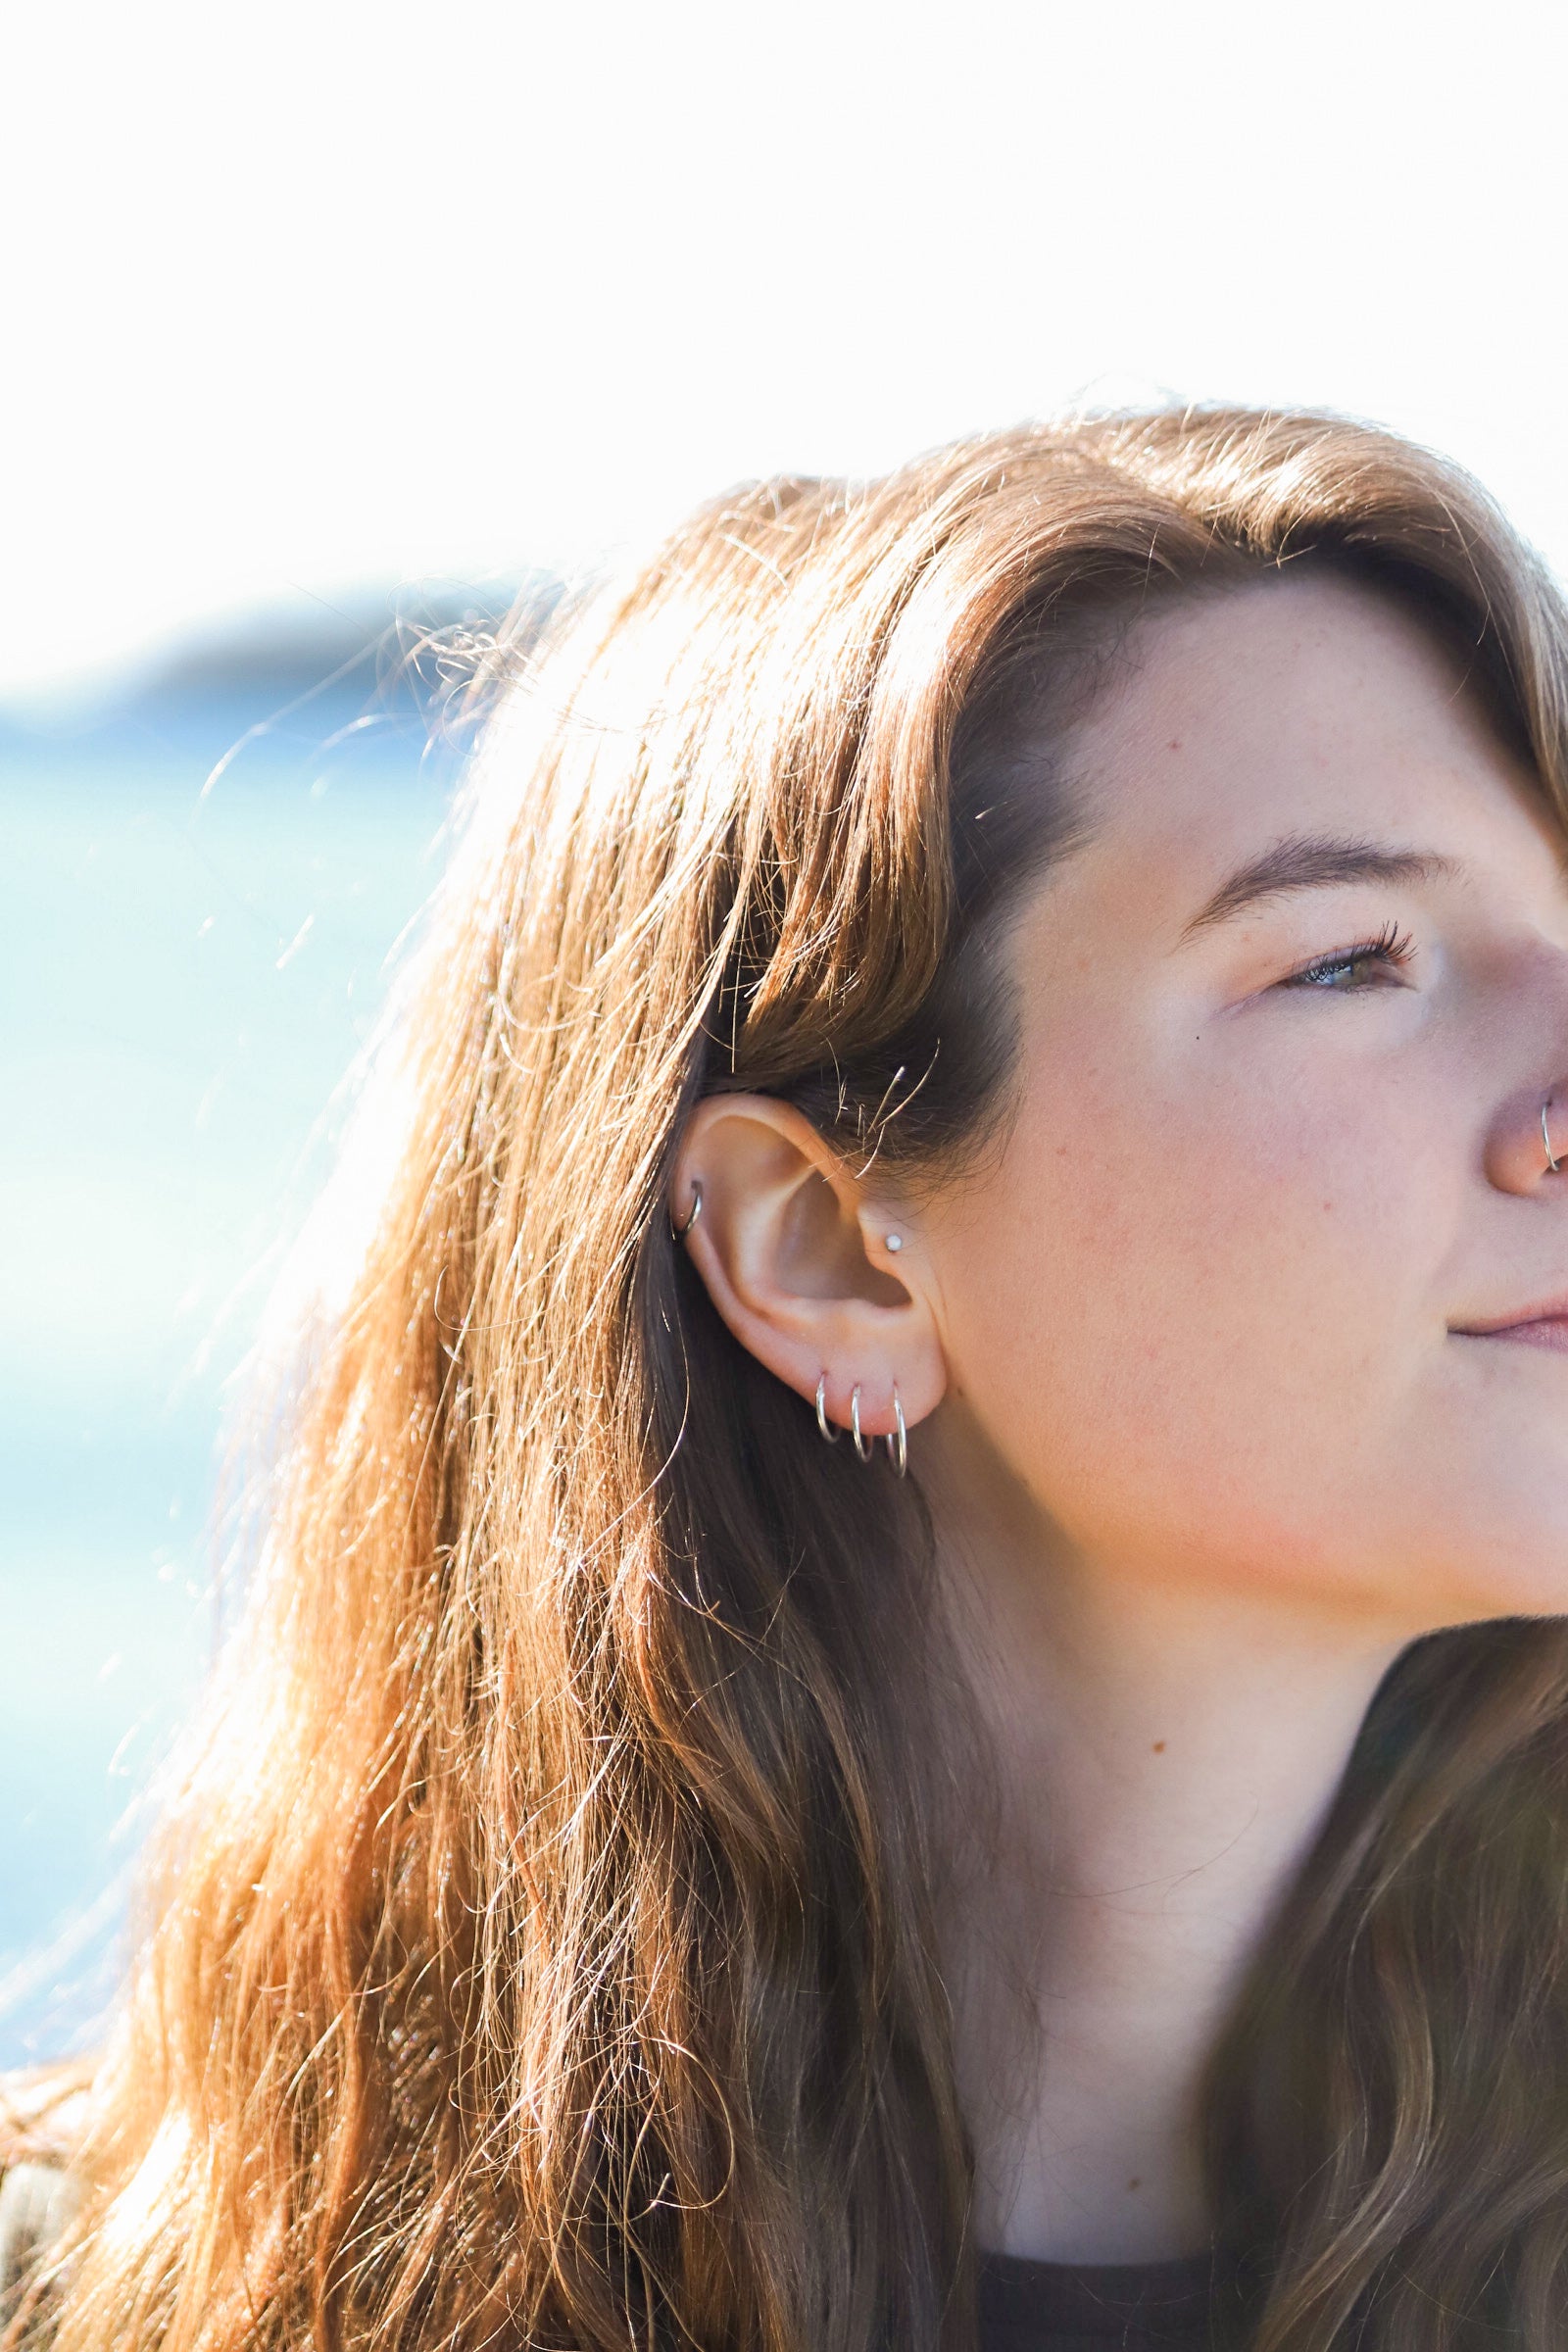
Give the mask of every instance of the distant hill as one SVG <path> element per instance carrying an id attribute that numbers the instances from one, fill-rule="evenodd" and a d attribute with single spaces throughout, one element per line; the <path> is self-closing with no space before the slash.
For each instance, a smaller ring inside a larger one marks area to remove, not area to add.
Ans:
<path id="1" fill-rule="evenodd" d="M 541 625 L 560 600 L 561 584 L 551 575 L 535 575 L 518 582 L 489 584 L 483 590 L 454 584 L 418 590 L 362 590 L 340 599 L 320 598 L 311 612 L 265 612 L 191 636 L 138 679 L 125 704 L 145 708 L 196 701 L 277 707 L 307 696 L 363 702 L 375 695 L 392 706 L 422 710 L 435 688 L 438 648 L 488 637 L 520 605 L 533 625 Z"/>
<path id="2" fill-rule="evenodd" d="M 481 645 L 516 611 L 523 639 L 545 623 L 564 592 L 555 576 L 541 573 L 478 586 L 447 582 L 416 588 L 370 587 L 222 620 L 191 633 L 138 671 L 116 680 L 84 679 L 78 692 L 53 695 L 45 710 L 0 710 L 0 739 L 23 744 L 41 735 L 106 740 L 142 728 L 217 724 L 226 731 L 295 715 L 308 732 L 324 731 L 370 710 L 384 723 L 423 728 L 465 671 L 464 646 Z"/>

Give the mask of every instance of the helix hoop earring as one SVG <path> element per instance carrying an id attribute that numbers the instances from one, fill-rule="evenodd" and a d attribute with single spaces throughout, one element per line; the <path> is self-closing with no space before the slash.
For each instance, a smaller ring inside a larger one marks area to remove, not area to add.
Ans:
<path id="1" fill-rule="evenodd" d="M 1543 1103 L 1541 1115 L 1542 1132 L 1548 1169 L 1552 1172 L 1558 1172 L 1562 1164 L 1553 1152 L 1547 1127 L 1547 1111 L 1551 1102 L 1551 1097 L 1548 1093 Z"/>
<path id="2" fill-rule="evenodd" d="M 693 1204 L 683 1224 L 678 1224 L 671 1218 L 671 1229 L 676 1238 L 684 1238 L 697 1223 L 702 1213 L 703 1194 L 701 1181 L 693 1179 Z"/>
<path id="3" fill-rule="evenodd" d="M 817 1425 L 822 1438 L 829 1444 L 836 1444 L 842 1432 L 836 1427 L 830 1425 L 826 1417 L 825 1404 L 825 1371 L 819 1376 L 815 1398 L 815 1408 Z"/>
<path id="4" fill-rule="evenodd" d="M 862 1462 L 870 1462 L 874 1453 L 874 1442 L 863 1439 L 859 1419 L 859 1406 L 860 1385 L 857 1383 L 852 1393 L 851 1415 L 854 1446 L 858 1456 Z"/>
<path id="5" fill-rule="evenodd" d="M 907 1431 L 896 1381 L 893 1387 L 893 1405 L 897 1427 L 896 1435 L 888 1434 L 885 1441 L 898 1476 L 902 1479 L 906 1475 L 907 1459 Z"/>

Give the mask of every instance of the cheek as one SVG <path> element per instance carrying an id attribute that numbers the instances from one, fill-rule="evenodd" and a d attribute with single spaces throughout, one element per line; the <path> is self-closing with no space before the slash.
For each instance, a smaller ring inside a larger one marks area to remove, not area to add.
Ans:
<path id="1" fill-rule="evenodd" d="M 1134 1117 L 1124 1092 L 1081 1085 L 1066 1116 L 1057 1091 L 1053 1119 L 1026 1111 L 967 1231 L 964 1273 L 952 1295 L 955 1376 L 1004 1456 L 1053 1517 L 1083 1544 L 1153 1544 L 1166 1560 L 1186 1547 L 1280 1560 L 1339 1543 L 1381 1429 L 1391 1447 L 1407 1406 L 1410 1351 L 1427 1285 L 1412 1243 L 1421 1215 L 1406 1156 L 1390 1140 L 1369 1163 L 1365 1117 L 1351 1105 L 1294 1106 L 1234 1078 L 1190 1086 L 1175 1102 L 1141 1087 Z"/>

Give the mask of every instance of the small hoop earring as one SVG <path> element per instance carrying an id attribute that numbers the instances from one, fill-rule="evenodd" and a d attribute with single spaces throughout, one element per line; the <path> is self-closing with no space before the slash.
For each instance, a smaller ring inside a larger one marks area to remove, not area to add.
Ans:
<path id="1" fill-rule="evenodd" d="M 1548 1093 L 1543 1103 L 1541 1115 L 1542 1132 L 1548 1169 L 1552 1172 L 1558 1172 L 1562 1164 L 1553 1153 L 1547 1127 L 1547 1110 L 1551 1102 L 1551 1097 Z"/>
<path id="2" fill-rule="evenodd" d="M 819 1376 L 815 1399 L 816 1420 L 820 1434 L 828 1444 L 837 1444 L 841 1431 L 828 1423 L 825 1410 L 825 1371 Z"/>
<path id="3" fill-rule="evenodd" d="M 676 1238 L 682 1238 L 690 1232 L 697 1223 L 702 1213 L 703 1196 L 701 1180 L 693 1179 L 693 1204 L 684 1224 L 677 1224 L 671 1218 L 671 1229 Z"/>
<path id="4" fill-rule="evenodd" d="M 897 1426 L 897 1435 L 889 1434 L 885 1441 L 897 1474 L 902 1479 L 906 1475 L 907 1459 L 907 1431 L 896 1381 L 893 1387 L 893 1404 Z"/>
<path id="5" fill-rule="evenodd" d="M 863 1462 L 870 1462 L 874 1453 L 874 1442 L 862 1439 L 859 1417 L 859 1405 L 860 1386 L 857 1383 L 852 1393 L 851 1418 L 854 1444 L 858 1457 Z"/>

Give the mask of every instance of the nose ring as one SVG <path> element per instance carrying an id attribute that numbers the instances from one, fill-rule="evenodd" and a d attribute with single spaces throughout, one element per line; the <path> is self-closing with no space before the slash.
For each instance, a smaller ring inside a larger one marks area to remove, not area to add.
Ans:
<path id="1" fill-rule="evenodd" d="M 1552 1172 L 1559 1172 L 1561 1163 L 1553 1153 L 1547 1126 L 1547 1110 L 1552 1100 L 1549 1094 L 1543 1103 L 1541 1117 L 1542 1131 L 1548 1168 Z"/>

